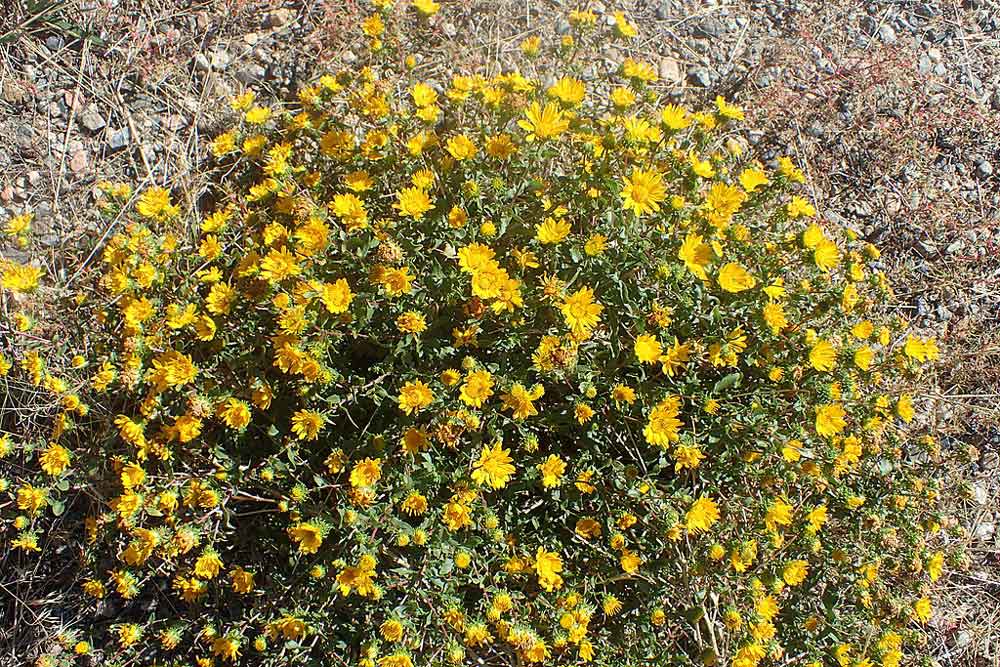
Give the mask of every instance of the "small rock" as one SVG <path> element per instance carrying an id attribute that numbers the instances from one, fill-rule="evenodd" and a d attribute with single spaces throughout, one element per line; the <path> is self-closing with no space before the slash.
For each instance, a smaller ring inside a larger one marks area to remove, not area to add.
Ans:
<path id="1" fill-rule="evenodd" d="M 15 142 L 21 152 L 28 153 L 33 151 L 35 142 L 35 131 L 30 125 L 19 125 L 15 133 Z"/>
<path id="2" fill-rule="evenodd" d="M 130 140 L 130 132 L 128 127 L 123 127 L 119 129 L 110 131 L 110 135 L 108 139 L 108 145 L 111 150 L 118 150 L 123 148 L 129 144 Z"/>
<path id="3" fill-rule="evenodd" d="M 684 79 L 683 67 L 676 59 L 665 57 L 660 60 L 658 72 L 660 78 L 670 83 L 681 83 Z"/>
<path id="4" fill-rule="evenodd" d="M 281 27 L 288 23 L 293 18 L 293 12 L 287 8 L 280 8 L 271 12 L 266 15 L 263 23 L 264 27 L 272 29 Z"/>
<path id="5" fill-rule="evenodd" d="M 442 31 L 446 37 L 453 38 L 457 33 L 457 28 L 454 23 L 449 21 L 445 21 L 441 27 Z"/>
<path id="6" fill-rule="evenodd" d="M 725 28 L 719 20 L 713 17 L 709 17 L 696 25 L 692 31 L 692 35 L 699 38 L 712 39 L 718 39 L 723 35 Z"/>
<path id="7" fill-rule="evenodd" d="M 10 105 L 17 105 L 27 100 L 28 96 L 26 89 L 15 81 L 9 79 L 3 83 L 2 100 Z"/>
<path id="8" fill-rule="evenodd" d="M 52 35 L 45 39 L 45 46 L 52 52 L 56 52 L 62 49 L 65 45 L 65 41 L 62 35 Z"/>
<path id="9" fill-rule="evenodd" d="M 989 493 L 983 484 L 977 483 L 973 485 L 972 493 L 974 501 L 981 506 L 985 506 L 989 501 Z"/>
<path id="10" fill-rule="evenodd" d="M 996 532 L 996 524 L 992 522 L 987 521 L 981 523 L 975 527 L 974 536 L 978 539 L 984 542 L 991 541 Z"/>
<path id="11" fill-rule="evenodd" d="M 878 35 L 881 41 L 886 44 L 891 44 L 895 42 L 897 38 L 897 36 L 894 28 L 887 24 L 883 24 L 878 31 Z"/>
<path id="12" fill-rule="evenodd" d="M 993 165 L 989 161 L 984 159 L 977 162 L 976 167 L 977 173 L 984 178 L 986 178 L 992 175 L 994 170 Z"/>
<path id="13" fill-rule="evenodd" d="M 572 29 L 571 25 L 565 18 L 560 18 L 556 25 L 556 33 L 560 35 L 566 35 L 570 33 Z"/>
<path id="14" fill-rule="evenodd" d="M 27 180 L 28 184 L 34 186 L 38 184 L 41 180 L 42 176 L 40 172 L 36 170 L 32 170 L 27 173 Z"/>
<path id="15" fill-rule="evenodd" d="M 955 254 L 959 252 L 964 249 L 965 245 L 964 241 L 962 239 L 958 239 L 950 244 L 946 248 L 946 252 L 949 254 Z"/>
<path id="16" fill-rule="evenodd" d="M 211 66 L 214 70 L 223 71 L 227 69 L 231 63 L 232 58 L 228 51 L 224 49 L 213 51 L 210 61 Z"/>
<path id="17" fill-rule="evenodd" d="M 196 70 L 204 72 L 210 71 L 211 65 L 207 56 L 203 52 L 198 52 L 194 57 L 194 66 Z"/>
<path id="18" fill-rule="evenodd" d="M 710 86 L 712 82 L 712 77 L 710 72 L 705 68 L 697 68 L 689 72 L 687 79 L 691 84 L 699 87 L 706 88 Z"/>
<path id="19" fill-rule="evenodd" d="M 81 149 L 72 154 L 69 164 L 70 170 L 75 174 L 79 175 L 85 171 L 89 165 L 89 160 L 87 152 Z"/>
<path id="20" fill-rule="evenodd" d="M 92 104 L 87 106 L 83 112 L 79 114 L 78 119 L 79 123 L 90 132 L 98 132 L 106 126 L 106 122 L 100 113 L 96 105 Z"/>
<path id="21" fill-rule="evenodd" d="M 250 64 L 238 69 L 235 74 L 235 78 L 242 83 L 246 85 L 251 85 L 260 81 L 266 76 L 266 70 L 262 65 L 256 64 Z"/>

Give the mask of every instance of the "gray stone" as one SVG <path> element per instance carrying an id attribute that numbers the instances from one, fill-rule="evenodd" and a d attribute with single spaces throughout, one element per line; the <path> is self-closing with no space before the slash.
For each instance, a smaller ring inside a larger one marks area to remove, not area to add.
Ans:
<path id="1" fill-rule="evenodd" d="M 52 35 L 45 39 L 45 47 L 52 52 L 56 52 L 62 49 L 65 45 L 65 41 L 62 35 Z"/>
<path id="2" fill-rule="evenodd" d="M 15 135 L 15 142 L 20 150 L 20 151 L 25 153 L 33 151 L 35 142 L 35 131 L 30 125 L 20 125 L 17 129 Z"/>
<path id="3" fill-rule="evenodd" d="M 878 31 L 878 35 L 881 41 L 886 44 L 891 44 L 895 42 L 897 38 L 896 32 L 894 28 L 888 24 L 883 24 Z"/>
<path id="4" fill-rule="evenodd" d="M 119 129 L 110 131 L 110 135 L 108 139 L 108 145 L 111 150 L 118 150 L 123 148 L 129 144 L 130 140 L 130 131 L 128 127 L 123 127 Z"/>
<path id="5" fill-rule="evenodd" d="M 242 83 L 246 85 L 251 85 L 260 81 L 265 77 L 266 71 L 264 67 L 258 64 L 249 64 L 237 70 L 235 74 L 235 78 Z"/>
<path id="6" fill-rule="evenodd" d="M 689 72 L 687 78 L 688 82 L 698 87 L 707 88 L 712 84 L 712 75 L 708 69 L 699 67 Z"/>
<path id="7" fill-rule="evenodd" d="M 717 19 L 712 16 L 701 21 L 695 25 L 692 31 L 692 35 L 699 38 L 710 39 L 717 39 L 721 37 L 725 31 L 725 26 Z"/>
<path id="8" fill-rule="evenodd" d="M 683 66 L 675 59 L 669 57 L 665 57 L 660 60 L 658 70 L 659 77 L 663 80 L 670 83 L 679 83 L 683 82 L 684 78 Z"/>
<path id="9" fill-rule="evenodd" d="M 86 150 L 79 150 L 74 152 L 69 162 L 69 167 L 72 172 L 78 175 L 82 174 L 89 167 L 89 158 Z"/>
<path id="10" fill-rule="evenodd" d="M 78 117 L 79 123 L 86 129 L 91 132 L 98 132 L 106 126 L 106 122 L 96 105 L 92 104 L 86 107 Z"/>
<path id="11" fill-rule="evenodd" d="M 289 22 L 293 16 L 293 12 L 287 8 L 280 8 L 266 14 L 263 24 L 265 28 L 280 28 Z"/>
<path id="12" fill-rule="evenodd" d="M 988 177 L 992 175 L 994 170 L 993 165 L 987 160 L 984 159 L 977 162 L 976 166 L 978 174 L 984 178 Z"/>
<path id="13" fill-rule="evenodd" d="M 193 61 L 195 69 L 199 71 L 206 72 L 210 71 L 211 65 L 207 56 L 203 52 L 198 52 L 194 57 Z"/>
<path id="14" fill-rule="evenodd" d="M 976 526 L 974 530 L 974 536 L 981 541 L 986 542 L 992 540 L 996 532 L 996 524 L 991 521 L 984 521 Z"/>
<path id="15" fill-rule="evenodd" d="M 12 105 L 17 105 L 22 103 L 27 100 L 28 96 L 27 90 L 17 82 L 9 78 L 3 83 L 2 97 L 3 101 Z"/>

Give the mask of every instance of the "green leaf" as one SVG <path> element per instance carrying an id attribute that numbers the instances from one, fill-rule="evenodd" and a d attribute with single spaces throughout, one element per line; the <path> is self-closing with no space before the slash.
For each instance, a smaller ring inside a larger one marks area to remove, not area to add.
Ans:
<path id="1" fill-rule="evenodd" d="M 742 378 L 742 374 L 739 372 L 733 372 L 720 379 L 714 386 L 712 394 L 717 395 L 727 390 L 738 386 Z"/>

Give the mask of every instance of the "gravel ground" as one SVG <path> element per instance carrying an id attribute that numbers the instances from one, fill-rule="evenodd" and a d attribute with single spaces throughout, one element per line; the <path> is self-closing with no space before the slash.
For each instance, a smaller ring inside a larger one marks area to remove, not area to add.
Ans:
<path id="1" fill-rule="evenodd" d="M 721 93 L 740 102 L 748 111 L 749 140 L 763 160 L 790 153 L 807 169 L 818 210 L 833 222 L 850 225 L 883 248 L 885 267 L 897 287 L 894 307 L 922 331 L 940 336 L 946 359 L 931 375 L 919 400 L 947 447 L 976 447 L 975 465 L 960 472 L 955 514 L 965 534 L 954 542 L 968 552 L 967 567 L 946 582 L 931 655 L 942 665 L 998 665 L 1000 656 L 1000 418 L 1000 170 L 1000 0 L 879 1 L 843 0 L 637 0 L 587 3 L 599 14 L 622 8 L 641 29 L 630 53 L 657 63 L 661 90 L 694 107 Z M 71 251 L 80 240 L 103 232 L 88 209 L 98 179 L 167 183 L 194 205 L 203 188 L 195 167 L 204 154 L 204 141 L 225 123 L 225 97 L 249 87 L 269 99 L 285 98 L 319 71 L 356 59 L 358 22 L 371 9 L 366 0 L 263 1 L 259 0 L 76 0 L 33 15 L 24 0 L 7 0 L 15 9 L 0 16 L 0 220 L 32 208 L 55 270 L 74 272 L 80 259 Z M 456 69 L 492 72 L 513 66 L 520 41 L 531 34 L 553 37 L 568 29 L 564 14 L 584 3 L 555 0 L 445 0 L 435 22 L 437 41 L 419 68 L 421 76 L 443 78 Z M 620 60 L 624 54 L 609 46 L 593 56 L 598 65 Z"/>

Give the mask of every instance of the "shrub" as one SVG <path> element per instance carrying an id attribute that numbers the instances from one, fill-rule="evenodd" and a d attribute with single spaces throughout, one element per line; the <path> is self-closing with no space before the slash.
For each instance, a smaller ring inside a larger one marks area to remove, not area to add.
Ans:
<path id="1" fill-rule="evenodd" d="M 9 560 L 28 570 L 49 551 L 69 544 L 80 551 L 71 576 L 82 595 L 63 643 L 109 664 L 328 663 L 386 667 L 449 663 L 758 664 L 896 665 L 931 615 L 929 587 L 942 570 L 935 439 L 910 427 L 914 401 L 903 391 L 921 363 L 938 357 L 937 345 L 878 315 L 890 292 L 875 249 L 852 232 L 821 222 L 806 195 L 804 172 L 785 156 L 769 168 L 751 159 L 740 133 L 743 110 L 721 98 L 701 113 L 661 101 L 650 86 L 655 68 L 631 58 L 600 79 L 581 81 L 574 49 L 597 33 L 590 13 L 573 13 L 574 37 L 557 45 L 565 69 L 549 87 L 519 74 L 456 77 L 442 90 L 419 80 L 412 68 L 393 68 L 398 50 L 382 42 L 388 10 L 363 24 L 373 44 L 368 64 L 322 77 L 287 106 L 266 107 L 247 92 L 231 102 L 239 121 L 212 142 L 217 193 L 205 212 L 182 210 L 166 188 L 102 184 L 97 208 L 118 226 L 100 249 L 100 265 L 52 315 L 82 322 L 66 354 L 79 354 L 64 372 L 49 372 L 37 338 L 22 336 L 0 374 L 59 403 L 51 432 L 37 438 L 16 415 L 5 418 L 2 519 Z M 27 312 L 40 273 L 10 260 L 1 269 L 8 300 Z M 621 39 L 634 32 L 621 16 L 613 29 Z M 11 234 L 22 236 L 31 220 L 20 219 Z"/>

